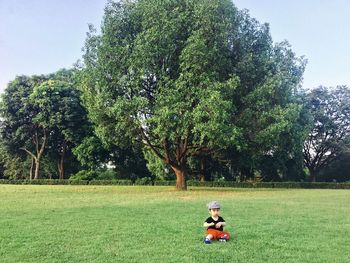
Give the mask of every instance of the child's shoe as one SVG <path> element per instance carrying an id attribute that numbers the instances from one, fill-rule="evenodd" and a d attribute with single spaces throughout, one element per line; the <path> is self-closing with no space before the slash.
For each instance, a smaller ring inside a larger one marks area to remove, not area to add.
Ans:
<path id="1" fill-rule="evenodd" d="M 211 244 L 211 240 L 209 238 L 205 238 L 204 241 L 205 244 Z"/>
<path id="2" fill-rule="evenodd" d="M 225 242 L 229 239 L 228 238 L 227 234 L 225 234 L 219 238 L 218 241 L 221 242 Z"/>

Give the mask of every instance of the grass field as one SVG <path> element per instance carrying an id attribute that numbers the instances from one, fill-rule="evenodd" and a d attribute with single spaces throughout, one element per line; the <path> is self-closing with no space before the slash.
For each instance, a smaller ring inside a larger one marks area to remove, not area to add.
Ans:
<path id="1" fill-rule="evenodd" d="M 224 189 L 191 188 L 186 192 L 178 192 L 172 187 L 131 186 L 76 186 L 0 185 L 0 262 L 350 262 L 350 190 Z M 221 213 L 227 223 L 226 230 L 232 233 L 233 238 L 230 242 L 207 245 L 202 243 L 204 232 L 202 225 L 208 214 L 205 204 L 212 200 L 218 200 L 223 206 Z"/>

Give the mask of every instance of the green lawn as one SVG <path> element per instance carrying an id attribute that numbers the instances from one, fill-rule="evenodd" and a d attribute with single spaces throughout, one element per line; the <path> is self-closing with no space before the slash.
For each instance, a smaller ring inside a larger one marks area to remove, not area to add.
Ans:
<path id="1" fill-rule="evenodd" d="M 350 262 L 350 190 L 229 189 L 190 188 L 188 192 L 176 192 L 173 187 L 132 186 L 76 186 L 0 185 L 0 262 Z M 230 242 L 207 245 L 202 243 L 204 231 L 202 227 L 203 222 L 208 216 L 205 204 L 212 200 L 218 200 L 222 205 L 222 215 L 227 223 L 226 230 L 232 233 L 233 238 Z"/>

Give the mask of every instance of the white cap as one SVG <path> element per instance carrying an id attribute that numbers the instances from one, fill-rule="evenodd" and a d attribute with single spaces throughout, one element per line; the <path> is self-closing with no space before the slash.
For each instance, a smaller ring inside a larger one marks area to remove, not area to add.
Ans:
<path id="1" fill-rule="evenodd" d="M 212 201 L 208 204 L 208 208 L 211 209 L 220 209 L 220 204 L 216 201 Z"/>

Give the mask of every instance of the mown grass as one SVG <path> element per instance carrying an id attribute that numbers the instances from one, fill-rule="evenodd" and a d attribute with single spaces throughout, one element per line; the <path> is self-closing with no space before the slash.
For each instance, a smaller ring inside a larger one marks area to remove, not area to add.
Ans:
<path id="1" fill-rule="evenodd" d="M 178 192 L 172 187 L 138 186 L 80 186 L 64 185 L 48 186 L 26 185 L 0 185 L 0 262 L 350 262 L 350 190 L 247 189 L 190 188 L 188 192 Z M 208 216 L 205 204 L 212 200 L 218 200 L 222 205 L 222 215 L 228 224 L 226 230 L 232 233 L 233 238 L 230 242 L 204 245 L 202 241 L 204 234 L 202 223 Z"/>

